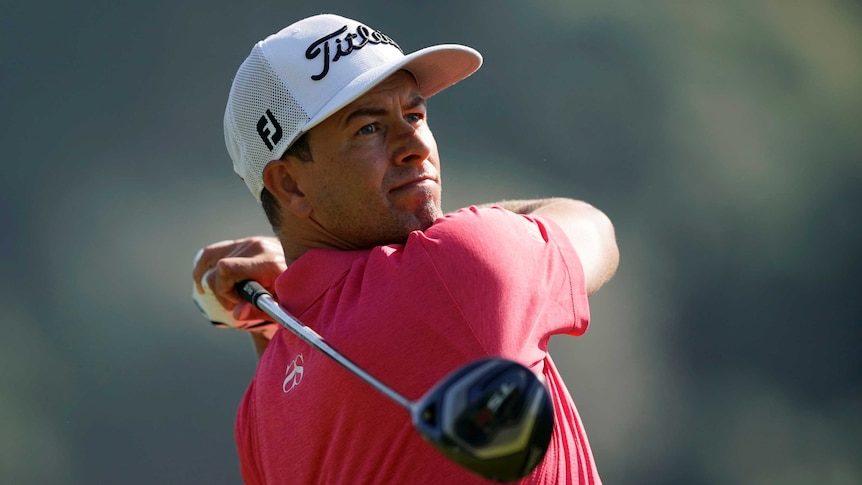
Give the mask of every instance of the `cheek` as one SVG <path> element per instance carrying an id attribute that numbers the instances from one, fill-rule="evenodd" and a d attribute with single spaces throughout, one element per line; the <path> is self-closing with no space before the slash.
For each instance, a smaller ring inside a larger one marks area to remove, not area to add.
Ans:
<path id="1" fill-rule="evenodd" d="M 365 164 L 352 158 L 349 162 L 332 164 L 325 170 L 320 170 L 313 174 L 314 182 L 310 193 L 306 194 L 317 208 L 328 207 L 341 212 L 352 206 L 362 206 L 368 204 L 372 198 L 379 198 L 382 182 L 382 175 L 373 165 Z"/>
<path id="2" fill-rule="evenodd" d="M 435 165 L 440 166 L 438 148 L 434 137 L 430 130 L 426 126 L 423 130 L 422 135 L 424 143 L 428 146 L 430 150 L 430 154 L 429 158 L 433 161 Z"/>
<path id="3" fill-rule="evenodd" d="M 421 131 L 423 139 L 428 146 L 432 149 L 432 151 L 436 153 L 437 149 L 436 141 L 430 128 L 427 124 L 422 127 Z"/>

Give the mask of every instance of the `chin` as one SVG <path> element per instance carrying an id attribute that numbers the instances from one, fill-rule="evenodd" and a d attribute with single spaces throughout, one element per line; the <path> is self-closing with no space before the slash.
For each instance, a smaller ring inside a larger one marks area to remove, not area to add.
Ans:
<path id="1" fill-rule="evenodd" d="M 439 218 L 443 215 L 442 211 L 438 204 L 428 204 L 421 208 L 415 215 L 415 219 L 417 223 L 415 230 L 419 230 L 423 231 L 428 229 Z"/>
<path id="2" fill-rule="evenodd" d="M 436 218 L 430 219 L 424 218 L 414 219 L 407 224 L 402 224 L 398 230 L 393 232 L 389 238 L 387 238 L 386 242 L 382 242 L 381 245 L 390 244 L 405 244 L 410 234 L 416 231 L 420 231 L 423 232 L 432 226 L 433 223 Z"/>

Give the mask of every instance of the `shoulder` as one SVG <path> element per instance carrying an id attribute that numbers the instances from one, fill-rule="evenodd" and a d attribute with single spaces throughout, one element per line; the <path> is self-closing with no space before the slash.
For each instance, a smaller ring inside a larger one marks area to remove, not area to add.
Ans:
<path id="1" fill-rule="evenodd" d="M 499 207 L 479 208 L 471 206 L 445 216 L 437 220 L 424 234 L 430 240 L 450 240 L 454 243 L 462 241 L 473 243 L 491 238 L 496 239 L 500 238 L 505 239 L 519 240 L 525 236 L 537 240 L 544 239 L 542 232 L 543 225 L 533 218 L 508 211 Z"/>
<path id="2" fill-rule="evenodd" d="M 406 246 L 406 251 L 411 252 L 411 246 L 423 248 L 419 251 L 435 266 L 441 276 L 463 275 L 467 271 L 478 271 L 486 274 L 509 278 L 514 271 L 528 274 L 545 271 L 547 265 L 562 262 L 564 266 L 580 271 L 578 258 L 561 228 L 551 220 L 542 217 L 517 214 L 499 207 L 483 208 L 470 207 L 445 216 L 423 233 L 414 233 Z"/>
<path id="3" fill-rule="evenodd" d="M 545 250 L 560 243 L 565 237 L 558 226 L 547 219 L 514 213 L 499 207 L 481 208 L 469 207 L 445 216 L 441 218 L 423 234 L 421 240 L 426 247 L 433 249 L 438 248 L 448 251 L 464 251 L 474 253 L 491 253 L 496 258 L 508 253 L 516 253 L 523 256 L 524 252 Z"/>

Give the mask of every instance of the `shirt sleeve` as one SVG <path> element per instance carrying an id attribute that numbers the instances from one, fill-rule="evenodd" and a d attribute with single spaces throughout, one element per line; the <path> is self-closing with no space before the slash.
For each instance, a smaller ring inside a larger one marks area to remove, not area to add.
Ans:
<path id="1" fill-rule="evenodd" d="M 477 337 L 490 353 L 516 353 L 525 347 L 525 342 L 535 342 L 538 350 L 545 351 L 548 339 L 555 334 L 581 335 L 586 331 L 589 320 L 589 309 L 583 271 L 577 254 L 562 229 L 549 219 L 515 214 L 500 208 L 480 209 L 472 207 L 442 218 L 424 233 L 424 248 L 440 279 L 444 282 L 456 304 Z"/>

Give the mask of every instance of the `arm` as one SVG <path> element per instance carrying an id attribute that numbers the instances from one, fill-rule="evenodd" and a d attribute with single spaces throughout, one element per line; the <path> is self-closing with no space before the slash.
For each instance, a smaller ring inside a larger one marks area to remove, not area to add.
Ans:
<path id="1" fill-rule="evenodd" d="M 259 360 L 263 354 L 267 347 L 270 340 L 267 336 L 261 333 L 250 333 L 251 340 Z"/>
<path id="2" fill-rule="evenodd" d="M 619 252 L 616 242 L 613 224 L 605 214 L 586 202 L 563 198 L 549 198 L 544 199 L 503 201 L 491 204 L 484 204 L 480 207 L 498 206 L 515 213 L 541 216 L 552 220 L 562 228 L 579 256 L 584 271 L 588 295 L 592 295 L 596 291 L 614 275 L 619 263 Z"/>

